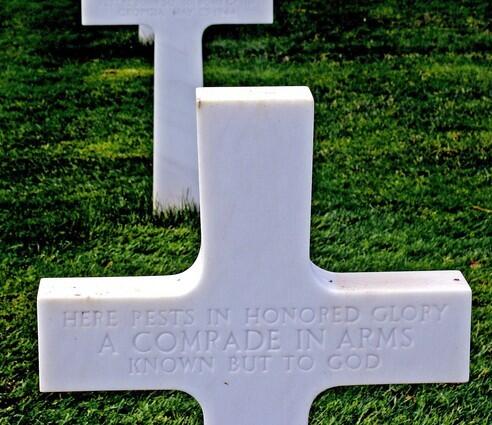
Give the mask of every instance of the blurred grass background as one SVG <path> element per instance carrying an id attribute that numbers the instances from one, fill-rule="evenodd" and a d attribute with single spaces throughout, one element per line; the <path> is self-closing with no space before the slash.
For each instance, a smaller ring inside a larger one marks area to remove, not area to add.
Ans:
<path id="1" fill-rule="evenodd" d="M 464 385 L 403 385 L 339 388 L 324 392 L 313 405 L 310 424 L 492 424 L 492 61 L 492 2 L 485 0 L 465 1 L 449 0 L 277 0 L 274 26 L 225 26 L 208 29 L 204 38 L 206 85 L 309 85 L 316 99 L 316 127 L 311 256 L 318 265 L 334 271 L 367 271 L 461 269 L 474 290 L 471 383 Z M 135 27 L 116 28 L 81 27 L 79 0 L 0 0 L 0 424 L 201 424 L 201 409 L 191 397 L 177 392 L 39 394 L 37 371 L 36 294 L 40 277 L 146 275 L 181 272 L 193 262 L 199 248 L 199 218 L 195 212 L 187 211 L 156 217 L 151 214 L 153 48 L 138 45 Z"/>

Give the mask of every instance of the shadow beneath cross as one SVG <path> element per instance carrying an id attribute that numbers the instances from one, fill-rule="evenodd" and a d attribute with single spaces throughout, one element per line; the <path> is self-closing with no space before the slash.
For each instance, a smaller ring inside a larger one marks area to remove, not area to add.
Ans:
<path id="1" fill-rule="evenodd" d="M 83 27 L 81 20 L 81 0 L 43 0 L 36 2 L 26 2 L 19 0 L 12 0 L 10 3 L 16 14 L 22 14 L 24 18 L 22 26 L 17 28 L 22 37 L 29 36 L 29 44 L 34 46 L 34 53 L 42 57 L 46 65 L 71 61 L 84 62 L 94 59 L 147 58 L 151 63 L 153 59 L 153 46 L 144 46 L 138 42 L 136 26 L 113 27 Z"/>

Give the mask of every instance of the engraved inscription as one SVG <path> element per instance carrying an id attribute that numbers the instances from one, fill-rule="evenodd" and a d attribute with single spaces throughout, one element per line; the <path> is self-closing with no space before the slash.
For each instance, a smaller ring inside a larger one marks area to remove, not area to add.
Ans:
<path id="1" fill-rule="evenodd" d="M 239 11 L 247 11 L 254 10 L 258 3 L 258 0 L 148 0 L 144 1 L 140 0 L 101 0 L 101 5 L 121 16 L 138 17 L 160 17 L 183 18 L 206 17 L 215 18 L 226 18 L 238 15 Z"/>
<path id="2" fill-rule="evenodd" d="M 61 318 L 64 329 L 69 332 L 85 329 L 100 332 L 100 342 L 93 350 L 98 356 L 107 357 L 125 355 L 128 359 L 128 371 L 129 376 L 162 375 L 177 373 L 209 373 L 219 370 L 231 374 L 238 373 L 299 372 L 303 373 L 367 371 L 378 370 L 384 363 L 384 356 L 402 350 L 411 350 L 418 347 L 418 330 L 428 325 L 437 325 L 442 322 L 448 308 L 447 304 L 419 304 L 393 305 L 371 305 L 362 309 L 355 306 L 279 307 L 249 307 L 232 312 L 229 308 L 189 309 L 133 310 L 124 314 L 113 310 L 96 310 L 64 311 Z M 120 328 L 129 329 L 124 351 L 118 345 L 112 334 L 113 329 Z"/>

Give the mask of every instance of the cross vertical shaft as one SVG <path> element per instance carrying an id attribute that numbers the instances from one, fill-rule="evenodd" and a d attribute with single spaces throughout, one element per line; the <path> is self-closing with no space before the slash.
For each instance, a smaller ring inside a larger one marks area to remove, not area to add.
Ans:
<path id="1" fill-rule="evenodd" d="M 257 282 L 263 276 L 284 276 L 287 270 L 295 270 L 305 274 L 310 266 L 309 249 L 314 102 L 309 89 L 302 87 L 281 88 L 197 89 L 200 181 L 202 188 L 201 204 L 202 226 L 202 247 L 206 272 L 221 275 L 233 269 L 236 274 L 254 274 Z M 272 282 L 268 282 L 268 290 L 272 290 Z M 232 92 L 234 97 L 228 99 L 227 94 Z"/>
<path id="2" fill-rule="evenodd" d="M 309 394 L 309 385 L 302 389 L 293 387 L 292 383 L 286 379 L 283 383 L 282 391 L 277 390 L 283 378 L 279 377 L 268 381 L 268 377 L 251 376 L 249 380 L 239 386 L 235 380 L 227 381 L 221 385 L 218 390 L 219 394 L 214 394 L 214 398 L 209 400 L 205 399 L 199 401 L 204 406 L 208 406 L 204 410 L 204 425 L 308 425 L 310 408 L 313 401 L 313 394 Z"/>
<path id="3" fill-rule="evenodd" d="M 195 89 L 203 85 L 202 54 L 201 38 L 203 29 L 183 22 L 182 36 L 176 37 L 163 29 L 155 32 L 155 70 L 154 123 L 154 181 L 153 196 L 155 209 L 164 209 L 169 206 L 181 207 L 185 204 L 194 204 L 199 199 L 197 157 L 196 130 Z"/>

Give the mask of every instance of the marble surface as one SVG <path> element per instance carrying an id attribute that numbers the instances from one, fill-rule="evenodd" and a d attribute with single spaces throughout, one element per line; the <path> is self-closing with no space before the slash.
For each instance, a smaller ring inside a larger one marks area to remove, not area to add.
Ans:
<path id="1" fill-rule="evenodd" d="M 82 21 L 84 25 L 140 25 L 146 35 L 152 33 L 155 40 L 154 139 L 153 197 L 155 210 L 162 210 L 191 204 L 198 205 L 199 195 L 197 160 L 196 119 L 194 106 L 195 88 L 203 86 L 202 34 L 208 26 L 219 24 L 240 24 L 269 23 L 273 22 L 273 0 L 164 0 L 151 1 L 145 0 L 82 0 Z"/>
<path id="2" fill-rule="evenodd" d="M 467 382 L 469 375 L 471 289 L 459 271 L 367 273 L 335 273 L 321 269 L 309 261 L 314 103 L 308 87 L 258 88 L 198 89 L 196 102 L 200 183 L 202 247 L 192 268 L 176 276 L 119 278 L 42 279 L 38 297 L 39 350 L 41 391 L 80 391 L 178 389 L 193 395 L 203 407 L 205 425 L 307 425 L 311 403 L 321 391 L 337 386 L 400 383 Z"/>

